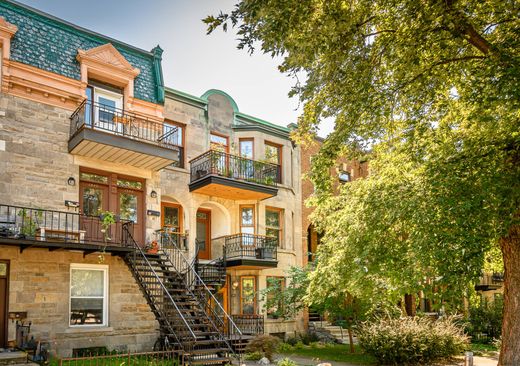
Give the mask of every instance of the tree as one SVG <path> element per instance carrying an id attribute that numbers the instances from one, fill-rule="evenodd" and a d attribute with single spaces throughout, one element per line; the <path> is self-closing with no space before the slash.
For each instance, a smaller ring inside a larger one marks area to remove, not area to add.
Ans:
<path id="1" fill-rule="evenodd" d="M 334 118 L 335 127 L 314 159 L 311 177 L 316 187 L 314 224 L 326 233 L 319 251 L 319 264 L 311 279 L 308 295 L 311 299 L 325 295 L 340 287 L 359 297 L 392 300 L 419 290 L 429 291 L 444 300 L 459 298 L 480 274 L 485 255 L 494 245 L 501 248 L 505 270 L 505 304 L 500 365 L 520 364 L 520 245 L 519 213 L 520 189 L 519 54 L 520 38 L 518 12 L 520 4 L 514 0 L 467 1 L 447 0 L 242 0 L 231 13 L 207 17 L 208 31 L 235 26 L 239 39 L 238 47 L 284 57 L 279 71 L 295 76 L 305 75 L 306 81 L 297 83 L 289 94 L 298 96 L 304 104 L 304 112 L 299 121 L 298 142 L 308 142 L 324 118 Z M 339 156 L 354 158 L 368 151 L 370 155 L 370 177 L 344 186 L 339 195 L 332 193 L 332 178 L 324 179 Z"/>

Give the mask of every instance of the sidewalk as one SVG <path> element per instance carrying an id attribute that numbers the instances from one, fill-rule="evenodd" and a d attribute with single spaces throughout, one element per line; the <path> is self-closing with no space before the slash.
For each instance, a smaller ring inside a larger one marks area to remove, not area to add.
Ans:
<path id="1" fill-rule="evenodd" d="M 324 360 L 316 361 L 311 358 L 302 357 L 298 356 L 291 356 L 290 359 L 294 361 L 300 366 L 314 366 L 320 363 L 329 363 L 333 366 L 359 366 L 361 365 L 341 362 L 331 362 Z M 497 366 L 498 360 L 494 358 L 488 357 L 482 357 L 474 356 L 474 366 Z M 463 366 L 464 362 L 463 358 L 459 358 L 461 359 L 454 362 L 452 362 L 439 365 L 440 366 Z M 258 366 L 257 361 L 244 361 L 242 365 L 253 366 Z M 281 359 L 287 356 L 276 355 L 275 360 Z M 276 362 L 271 365 L 276 365 Z"/>

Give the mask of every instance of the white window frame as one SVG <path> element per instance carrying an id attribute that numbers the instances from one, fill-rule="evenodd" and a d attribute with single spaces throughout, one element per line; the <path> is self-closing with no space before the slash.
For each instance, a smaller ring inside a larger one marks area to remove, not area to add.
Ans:
<path id="1" fill-rule="evenodd" d="M 115 102 L 115 108 L 118 110 L 123 110 L 123 95 L 118 93 L 113 92 L 102 88 L 97 87 L 93 87 L 93 95 L 94 101 L 98 106 L 102 104 L 99 101 L 99 97 L 103 97 L 103 98 L 111 100 Z M 94 117 L 94 121 L 96 126 L 102 126 L 106 132 L 109 132 L 109 128 L 105 125 L 113 122 L 105 122 L 99 121 L 99 109 L 95 109 Z M 123 129 L 122 123 L 116 123 L 117 127 L 115 131 L 121 133 Z"/>
<path id="2" fill-rule="evenodd" d="M 87 264 L 71 263 L 70 267 L 69 278 L 69 300 L 68 323 L 69 327 L 74 328 L 106 327 L 107 327 L 109 322 L 108 315 L 109 314 L 108 307 L 108 296 L 109 292 L 108 285 L 109 287 L 108 272 L 109 266 L 107 265 Z M 82 270 L 93 270 L 102 271 L 104 280 L 103 283 L 104 288 L 103 295 L 103 324 L 89 324 L 77 325 L 71 324 L 71 302 L 72 296 L 71 289 L 72 275 L 72 271 L 77 269 Z"/>

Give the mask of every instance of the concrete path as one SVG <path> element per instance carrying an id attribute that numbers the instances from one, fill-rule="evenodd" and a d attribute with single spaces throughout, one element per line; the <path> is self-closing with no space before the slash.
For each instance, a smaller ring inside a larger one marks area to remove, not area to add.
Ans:
<path id="1" fill-rule="evenodd" d="M 333 366 L 360 366 L 354 364 L 341 362 L 327 361 L 325 360 L 315 361 L 311 358 L 302 357 L 298 356 L 290 356 L 289 358 L 294 361 L 300 366 L 314 366 L 320 363 L 329 363 Z M 474 366 L 497 366 L 498 360 L 494 358 L 488 357 L 482 357 L 474 356 Z M 459 360 L 452 362 L 439 365 L 437 366 L 464 366 L 464 361 L 462 357 Z M 253 366 L 258 366 L 258 363 L 255 361 L 245 361 L 242 365 Z M 284 356 L 276 355 L 275 360 L 283 358 L 289 356 Z M 272 365 L 276 365 L 276 361 L 275 363 Z"/>

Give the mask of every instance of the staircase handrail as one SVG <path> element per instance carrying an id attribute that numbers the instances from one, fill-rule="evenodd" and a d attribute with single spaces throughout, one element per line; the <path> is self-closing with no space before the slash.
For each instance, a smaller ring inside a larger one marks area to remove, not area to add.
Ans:
<path id="1" fill-rule="evenodd" d="M 174 247 L 178 252 L 183 261 L 186 266 L 186 275 L 189 271 L 194 277 L 195 284 L 202 285 L 205 291 L 209 298 L 213 300 L 215 304 L 219 307 L 222 312 L 223 316 L 228 320 L 228 323 L 233 329 L 234 332 L 238 337 L 240 341 L 242 337 L 242 333 L 235 323 L 229 315 L 224 309 L 220 303 L 215 297 L 195 270 L 194 266 L 190 263 L 186 257 L 183 252 L 177 245 L 169 236 L 168 239 Z M 232 348 L 228 341 L 219 328 L 212 322 L 213 325 L 219 334 L 228 346 L 231 352 L 235 353 Z M 215 319 L 219 319 L 219 317 L 211 306 L 207 307 L 205 303 L 203 309 L 211 311 L 212 315 Z M 170 257 L 170 262 L 175 269 L 178 270 L 174 263 Z M 193 285 L 187 283 L 187 287 L 188 291 L 192 292 L 189 285 Z M 224 321 L 222 321 L 222 326 L 225 326 Z M 211 318 L 207 317 L 211 322 Z M 201 297 L 194 294 L 194 296 Z M 169 257 L 168 255 L 165 256 Z"/>
<path id="2" fill-rule="evenodd" d="M 165 293 L 166 293 L 168 298 L 173 305 L 182 320 L 184 324 L 187 328 L 193 340 L 195 341 L 198 339 L 182 314 L 176 303 L 165 286 L 163 282 L 159 277 L 141 248 L 137 243 L 129 231 L 126 225 L 123 225 L 123 230 L 125 231 L 126 237 L 125 239 L 130 241 L 133 245 L 134 249 L 134 255 L 139 252 L 146 262 Z M 165 315 L 165 320 L 176 339 L 179 345 L 184 349 L 184 344 L 180 340 L 170 323 L 167 317 Z"/>

